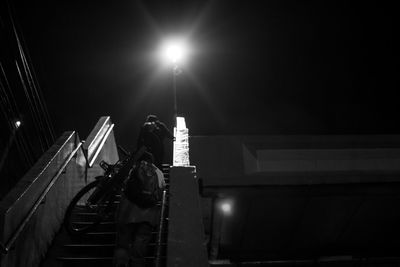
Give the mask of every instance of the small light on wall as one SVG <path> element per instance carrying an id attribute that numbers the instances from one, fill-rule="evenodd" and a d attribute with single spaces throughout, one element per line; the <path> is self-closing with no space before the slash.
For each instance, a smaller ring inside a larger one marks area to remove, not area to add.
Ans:
<path id="1" fill-rule="evenodd" d="M 221 211 L 226 215 L 231 215 L 233 211 L 233 205 L 231 200 L 225 200 L 221 201 L 219 206 L 220 206 Z"/>
<path id="2" fill-rule="evenodd" d="M 22 124 L 20 120 L 16 120 L 14 124 L 15 124 L 16 129 L 18 129 Z"/>

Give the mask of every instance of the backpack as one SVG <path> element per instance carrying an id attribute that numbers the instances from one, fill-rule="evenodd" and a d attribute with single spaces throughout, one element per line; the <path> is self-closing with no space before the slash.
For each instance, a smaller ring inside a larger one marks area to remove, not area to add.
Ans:
<path id="1" fill-rule="evenodd" d="M 142 160 L 136 167 L 131 170 L 129 177 L 126 184 L 125 190 L 125 194 L 128 200 L 134 203 L 141 208 L 150 208 L 155 206 L 157 202 L 161 200 L 162 190 L 159 185 L 159 182 L 157 172 L 157 168 L 151 163 Z"/>

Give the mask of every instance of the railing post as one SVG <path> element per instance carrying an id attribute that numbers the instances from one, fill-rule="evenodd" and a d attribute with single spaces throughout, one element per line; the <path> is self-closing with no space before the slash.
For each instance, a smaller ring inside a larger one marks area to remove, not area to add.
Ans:
<path id="1" fill-rule="evenodd" d="M 161 251 L 162 235 L 164 231 L 164 219 L 165 215 L 166 195 L 166 190 L 163 190 L 161 210 L 160 215 L 159 230 L 157 235 L 156 254 L 156 258 L 155 267 L 160 267 L 161 265 Z"/>

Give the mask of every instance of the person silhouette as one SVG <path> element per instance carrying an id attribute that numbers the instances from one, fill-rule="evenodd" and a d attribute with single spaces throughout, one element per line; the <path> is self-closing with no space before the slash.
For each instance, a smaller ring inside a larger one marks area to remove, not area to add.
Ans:
<path id="1" fill-rule="evenodd" d="M 152 154 L 154 158 L 154 163 L 160 170 L 164 159 L 164 140 L 168 138 L 168 139 L 175 140 L 173 135 L 164 123 L 159 120 L 157 116 L 153 115 L 148 115 L 145 122 L 141 127 L 137 143 L 138 148 L 145 146 L 148 152 Z"/>

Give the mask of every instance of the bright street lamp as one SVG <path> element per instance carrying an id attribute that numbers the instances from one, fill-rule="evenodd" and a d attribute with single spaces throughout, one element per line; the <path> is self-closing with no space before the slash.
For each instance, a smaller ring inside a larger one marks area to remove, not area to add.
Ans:
<path id="1" fill-rule="evenodd" d="M 172 39 L 164 42 L 161 50 L 163 59 L 168 65 L 172 67 L 172 75 L 173 81 L 172 81 L 174 100 L 174 120 L 175 124 L 174 131 L 174 135 L 175 139 L 173 145 L 173 166 L 190 166 L 189 157 L 189 153 L 188 130 L 185 123 L 184 117 L 178 117 L 177 98 L 177 76 L 182 72 L 181 68 L 188 53 L 188 47 L 185 41 L 181 39 Z"/>
<path id="2" fill-rule="evenodd" d="M 173 40 L 169 40 L 164 42 L 163 47 L 163 56 L 165 60 L 169 63 L 171 63 L 174 65 L 182 64 L 185 59 L 186 56 L 188 51 L 186 42 L 183 40 L 175 39 Z"/>
<path id="3" fill-rule="evenodd" d="M 162 47 L 162 55 L 164 59 L 168 64 L 172 66 L 173 82 L 174 108 L 174 120 L 175 122 L 178 115 L 177 102 L 177 83 L 176 78 L 182 71 L 180 67 L 184 61 L 188 53 L 188 49 L 187 45 L 185 41 L 181 39 L 170 39 L 172 40 L 165 41 Z"/>

